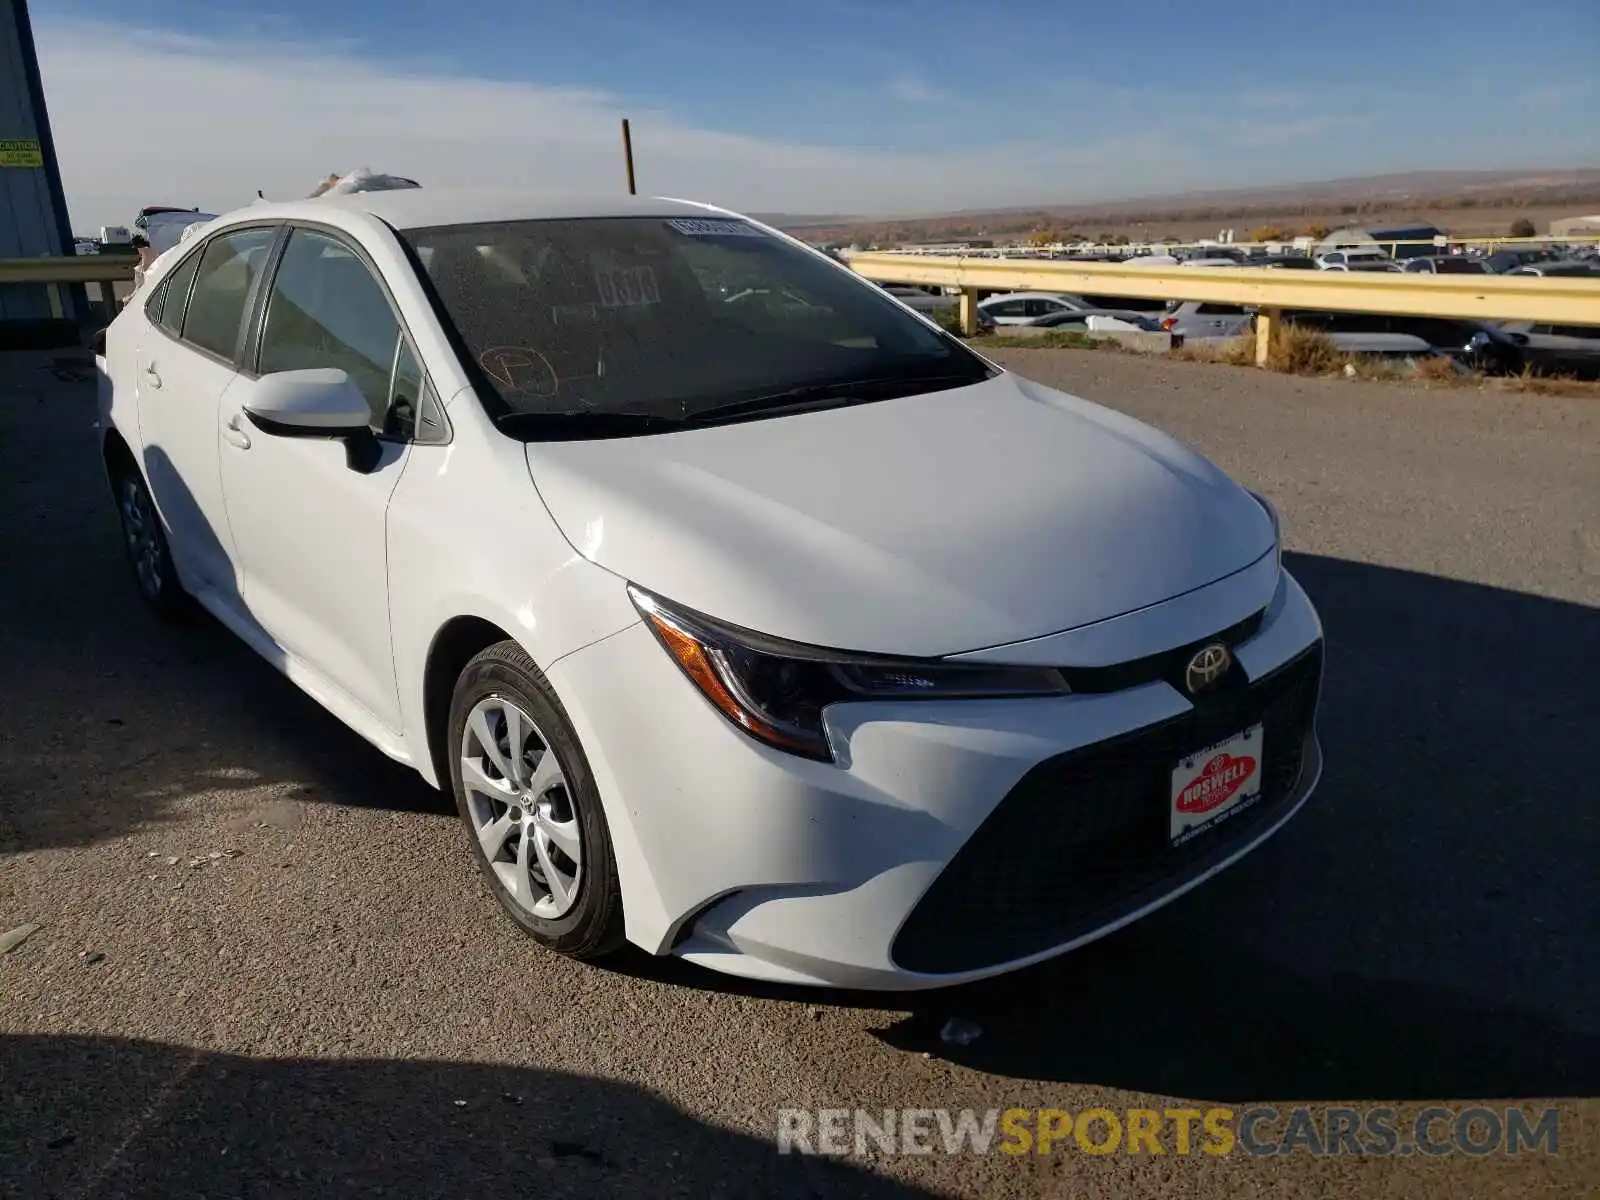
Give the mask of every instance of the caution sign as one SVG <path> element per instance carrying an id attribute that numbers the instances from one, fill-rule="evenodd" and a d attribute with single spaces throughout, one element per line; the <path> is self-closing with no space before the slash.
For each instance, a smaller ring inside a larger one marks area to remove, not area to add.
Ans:
<path id="1" fill-rule="evenodd" d="M 44 164 L 41 143 L 36 139 L 0 139 L 0 167 L 33 168 L 41 168 Z"/>

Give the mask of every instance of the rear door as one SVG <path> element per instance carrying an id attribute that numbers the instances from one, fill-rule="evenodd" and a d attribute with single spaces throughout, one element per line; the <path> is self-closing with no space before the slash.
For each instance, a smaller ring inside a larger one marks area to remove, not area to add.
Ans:
<path id="1" fill-rule="evenodd" d="M 999 325 L 1023 324 L 1031 319 L 1027 314 L 1027 301 L 1020 299 L 1007 299 L 988 302 L 983 305 L 984 310 Z"/>
<path id="2" fill-rule="evenodd" d="M 245 358 L 245 371 L 223 401 L 222 485 L 243 571 L 245 601 L 253 617 L 275 640 L 390 730 L 399 730 L 399 710 L 390 639 L 386 542 L 387 506 L 406 462 L 418 400 L 420 368 L 385 287 L 360 249 L 340 233 L 298 225 L 290 233 L 263 300 L 258 343 Z M 253 425 L 242 410 L 261 375 L 318 366 L 344 369 L 367 398 L 379 452 L 370 466 L 354 465 L 343 440 L 268 435 Z"/>
<path id="3" fill-rule="evenodd" d="M 223 500 L 218 469 L 218 412 L 222 397 L 236 379 L 234 360 L 245 313 L 277 229 L 271 225 L 230 230 L 208 240 L 172 269 L 153 294 L 150 311 L 154 323 L 135 355 L 143 465 L 151 491 L 168 529 L 172 554 L 185 580 L 196 593 L 211 592 L 225 604 L 237 605 L 240 593 L 235 551 Z"/>

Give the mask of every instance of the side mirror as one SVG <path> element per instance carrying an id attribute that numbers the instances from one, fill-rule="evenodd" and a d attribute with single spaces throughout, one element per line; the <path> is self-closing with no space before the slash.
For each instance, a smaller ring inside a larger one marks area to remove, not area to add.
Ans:
<path id="1" fill-rule="evenodd" d="M 371 411 L 364 396 L 343 370 L 335 368 L 315 368 L 272 373 L 258 379 L 243 409 L 262 432 L 278 436 L 336 438 L 352 436 L 370 429 Z"/>
<path id="2" fill-rule="evenodd" d="M 313 368 L 270 373 L 257 380 L 249 398 L 242 406 L 250 421 L 262 432 L 274 436 L 344 440 L 350 468 L 365 473 L 375 468 L 381 449 L 371 429 L 371 410 L 364 396 L 342 368 Z"/>

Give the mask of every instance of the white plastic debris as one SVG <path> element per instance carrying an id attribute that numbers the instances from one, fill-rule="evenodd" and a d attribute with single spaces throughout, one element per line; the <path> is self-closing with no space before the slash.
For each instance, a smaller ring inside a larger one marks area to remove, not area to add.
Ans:
<path id="1" fill-rule="evenodd" d="M 976 1022 L 959 1018 L 949 1018 L 941 1029 L 940 1038 L 942 1042 L 959 1046 L 967 1046 L 979 1039 L 984 1031 Z"/>
<path id="2" fill-rule="evenodd" d="M 0 935 L 0 954 L 8 953 L 20 945 L 35 933 L 43 928 L 42 924 L 31 922 L 10 930 Z"/>

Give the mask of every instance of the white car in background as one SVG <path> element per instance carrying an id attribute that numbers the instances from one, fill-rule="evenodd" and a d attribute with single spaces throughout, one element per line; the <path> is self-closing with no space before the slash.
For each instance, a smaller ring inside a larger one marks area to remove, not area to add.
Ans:
<path id="1" fill-rule="evenodd" d="M 1388 263 L 1392 261 L 1388 255 L 1377 249 L 1344 249 L 1324 252 L 1314 256 L 1317 266 L 1323 269 L 1334 268 L 1348 269 L 1351 265 L 1366 264 Z"/>
<path id="2" fill-rule="evenodd" d="M 173 253 L 105 332 L 101 389 L 102 451 L 138 590 L 161 615 L 203 607 L 363 738 L 454 795 L 471 852 L 504 912 L 544 947 L 591 959 L 629 942 L 723 971 L 793 983 L 913 989 L 993 975 L 1077 947 L 1169 902 L 1254 849 L 1304 805 L 1322 770 L 1315 726 L 1323 637 L 1314 607 L 1283 565 L 1275 512 L 1181 443 L 1127 417 L 1006 372 L 787 235 L 720 210 L 670 200 L 459 196 L 420 188 L 255 206 L 221 218 Z M 804 298 L 804 306 L 727 303 L 717 281 Z"/>
<path id="3" fill-rule="evenodd" d="M 1094 308 L 1080 297 L 1057 293 L 1033 292 L 1012 292 L 993 295 L 980 302 L 977 307 L 997 325 L 1028 325 L 1042 317 Z"/>

